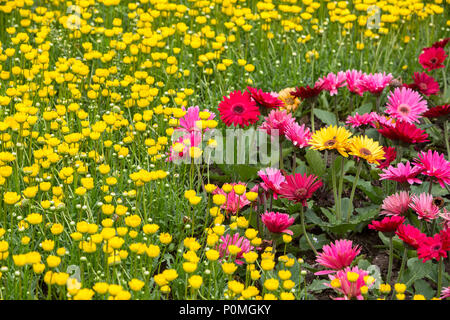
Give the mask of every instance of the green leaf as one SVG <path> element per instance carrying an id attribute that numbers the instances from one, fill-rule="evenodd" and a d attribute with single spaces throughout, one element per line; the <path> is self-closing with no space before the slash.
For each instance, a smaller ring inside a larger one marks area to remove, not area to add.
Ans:
<path id="1" fill-rule="evenodd" d="M 336 115 L 328 111 L 319 109 L 314 109 L 314 113 L 317 118 L 318 118 L 324 123 L 328 125 L 336 125 Z"/>
<path id="2" fill-rule="evenodd" d="M 356 112 L 360 115 L 371 112 L 372 110 L 373 104 L 371 103 L 367 103 L 362 105 L 353 112 L 352 115 L 353 117 L 356 113 Z"/>
<path id="3" fill-rule="evenodd" d="M 431 273 L 432 264 L 434 264 L 430 260 L 424 263 L 417 258 L 412 258 L 407 261 L 408 270 L 409 269 L 410 270 L 412 274 L 412 278 L 408 281 L 409 286 L 410 285 L 416 281 L 416 280 L 421 279 L 427 276 Z"/>
<path id="4" fill-rule="evenodd" d="M 310 285 L 308 287 L 308 291 L 316 292 L 320 292 L 328 288 L 329 287 L 325 286 L 325 283 L 329 283 L 327 282 L 329 281 L 325 280 L 314 279 Z"/>
<path id="5" fill-rule="evenodd" d="M 322 177 L 326 170 L 326 166 L 322 157 L 320 153 L 316 150 L 311 149 L 306 152 L 305 157 L 308 164 L 312 170 L 313 174 L 314 174 L 319 177 Z"/>
<path id="6" fill-rule="evenodd" d="M 428 299 L 435 297 L 436 293 L 437 292 L 433 289 L 432 288 L 428 282 L 423 279 L 418 279 L 420 280 L 416 280 L 414 283 L 415 294 L 420 294 L 424 296 Z"/>
<path id="7" fill-rule="evenodd" d="M 317 235 L 308 233 L 308 236 L 312 243 L 315 249 L 321 249 L 324 245 L 329 243 L 329 241 L 324 234 Z M 300 249 L 306 251 L 311 249 L 305 237 L 303 235 L 299 241 L 299 245 Z"/>

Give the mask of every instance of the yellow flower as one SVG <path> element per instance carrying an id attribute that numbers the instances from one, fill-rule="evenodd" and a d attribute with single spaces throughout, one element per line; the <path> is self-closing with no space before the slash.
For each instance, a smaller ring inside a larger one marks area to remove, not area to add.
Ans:
<path id="1" fill-rule="evenodd" d="M 140 291 L 143 287 L 145 284 L 145 282 L 138 279 L 133 278 L 133 279 L 128 282 L 128 284 L 131 290 L 136 291 Z"/>
<path id="2" fill-rule="evenodd" d="M 279 286 L 279 281 L 276 279 L 268 279 L 264 281 L 264 286 L 267 290 L 272 291 L 277 290 Z"/>
<path id="3" fill-rule="evenodd" d="M 370 163 L 379 164 L 378 160 L 383 160 L 385 153 L 382 147 L 377 143 L 379 142 L 374 141 L 366 136 L 362 137 L 360 136 L 351 138 L 348 146 L 349 150 L 349 154 L 365 159 Z"/>
<path id="4" fill-rule="evenodd" d="M 217 250 L 211 249 L 207 251 L 206 250 L 205 256 L 206 254 L 207 259 L 211 261 L 216 261 L 220 256 L 219 252 Z"/>
<path id="5" fill-rule="evenodd" d="M 29 223 L 33 225 L 40 224 L 42 222 L 43 218 L 41 214 L 35 213 L 30 213 L 26 218 L 26 219 Z"/>
<path id="6" fill-rule="evenodd" d="M 186 273 L 190 273 L 194 272 L 197 268 L 197 264 L 196 263 L 188 262 L 184 262 L 183 265 L 183 269 Z"/>
<path id="7" fill-rule="evenodd" d="M 213 196 L 213 203 L 218 206 L 219 206 L 223 205 L 226 201 L 226 197 L 224 195 L 220 194 L 217 194 Z"/>
<path id="8" fill-rule="evenodd" d="M 353 134 L 344 127 L 329 126 L 314 132 L 309 142 L 311 146 L 311 149 L 318 150 L 331 150 L 336 149 L 343 157 L 348 157 L 347 150 L 349 142 L 349 138 Z"/>
<path id="9" fill-rule="evenodd" d="M 21 197 L 15 192 L 6 192 L 5 194 L 4 192 L 3 198 L 4 202 L 9 205 L 12 205 L 16 203 L 20 200 Z"/>
<path id="10" fill-rule="evenodd" d="M 245 194 L 247 199 L 248 200 L 252 202 L 255 201 L 258 196 L 258 193 L 256 192 L 249 191 L 251 192 L 248 192 Z"/>
<path id="11" fill-rule="evenodd" d="M 237 270 L 237 267 L 234 263 L 226 262 L 222 264 L 222 270 L 223 270 L 225 274 L 231 275 L 232 274 Z"/>
<path id="12" fill-rule="evenodd" d="M 172 236 L 168 233 L 161 233 L 159 237 L 160 242 L 164 244 L 170 244 L 172 240 Z"/>
<path id="13" fill-rule="evenodd" d="M 47 264 L 50 268 L 54 268 L 58 266 L 61 262 L 61 258 L 57 256 L 56 256 L 51 255 L 47 257 Z"/>

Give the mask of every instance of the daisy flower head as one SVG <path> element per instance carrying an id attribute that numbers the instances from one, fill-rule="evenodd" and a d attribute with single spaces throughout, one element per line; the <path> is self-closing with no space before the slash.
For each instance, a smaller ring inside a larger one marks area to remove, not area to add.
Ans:
<path id="1" fill-rule="evenodd" d="M 419 245 L 417 252 L 418 258 L 422 260 L 422 262 L 426 262 L 426 261 L 434 259 L 438 261 L 442 258 L 447 258 L 447 254 L 448 248 L 446 248 L 444 244 L 440 234 L 439 233 L 431 237 L 426 237 Z"/>
<path id="2" fill-rule="evenodd" d="M 326 76 L 318 80 L 317 84 L 318 86 L 322 86 L 323 90 L 329 91 L 330 95 L 332 96 L 337 94 L 338 92 L 338 88 L 343 87 L 346 85 L 346 75 L 343 71 L 339 71 L 337 75 L 331 72 Z"/>
<path id="3" fill-rule="evenodd" d="M 340 239 L 342 240 L 336 240 L 335 242 L 328 245 L 324 245 L 322 248 L 322 252 L 317 255 L 316 262 L 325 267 L 332 270 L 326 270 L 320 271 L 315 273 L 315 275 L 320 275 L 332 273 L 350 266 L 355 258 L 360 252 L 360 246 L 354 246 L 351 240 Z"/>
<path id="4" fill-rule="evenodd" d="M 263 90 L 255 88 L 248 86 L 247 89 L 250 92 L 251 96 L 258 105 L 265 108 L 276 108 L 280 107 L 284 105 L 283 101 L 279 99 L 271 93 L 265 92 Z"/>
<path id="5" fill-rule="evenodd" d="M 388 167 L 392 162 L 396 160 L 397 153 L 394 147 L 389 147 L 383 146 L 383 150 L 385 153 L 385 159 L 382 161 L 380 161 L 378 166 L 376 167 L 379 169 L 383 169 Z"/>
<path id="6" fill-rule="evenodd" d="M 407 224 L 403 224 L 399 226 L 398 227 L 396 233 L 396 234 L 403 242 L 411 247 L 411 248 L 416 249 L 418 248 L 420 244 L 427 236 L 414 226 Z"/>
<path id="7" fill-rule="evenodd" d="M 295 222 L 295 218 L 290 218 L 288 214 L 284 213 L 266 211 L 265 213 L 261 215 L 261 220 L 270 232 L 275 233 L 285 233 L 290 235 L 294 235 L 292 231 L 287 229 Z"/>
<path id="8" fill-rule="evenodd" d="M 385 217 L 380 221 L 373 220 L 369 225 L 368 228 L 374 230 L 379 231 L 389 236 L 393 236 L 398 227 L 404 222 L 406 218 L 402 216 L 393 215 L 395 216 Z"/>
<path id="9" fill-rule="evenodd" d="M 299 98 L 291 94 L 296 89 L 292 88 L 285 88 L 278 93 L 278 99 L 282 101 L 284 103 L 283 104 L 280 109 L 283 109 L 289 112 L 293 112 L 297 109 L 300 104 L 300 102 Z"/>
<path id="10" fill-rule="evenodd" d="M 350 300 L 355 298 L 358 300 L 365 300 L 360 289 L 365 286 L 370 287 L 374 284 L 372 283 L 366 283 L 365 279 L 369 274 L 365 270 L 361 270 L 357 266 L 353 267 L 348 267 L 343 270 L 338 271 L 337 273 L 329 276 L 331 283 L 325 283 L 325 285 L 331 288 L 344 295 L 344 297 L 338 298 L 333 298 L 336 300 Z"/>
<path id="11" fill-rule="evenodd" d="M 395 118 L 404 121 L 408 123 L 419 122 L 419 120 L 422 116 L 422 114 L 428 110 L 427 103 L 417 92 L 409 88 L 401 87 L 403 88 L 396 88 L 394 92 L 390 92 L 388 99 L 386 113 Z"/>
<path id="12" fill-rule="evenodd" d="M 297 173 L 295 174 L 286 176 L 286 181 L 280 185 L 280 196 L 296 203 L 302 203 L 303 207 L 307 205 L 307 199 L 311 198 L 313 194 L 316 190 L 322 186 L 322 182 L 319 178 L 317 181 L 317 176 Z"/>
<path id="13" fill-rule="evenodd" d="M 413 195 L 411 199 L 411 203 L 409 205 L 410 208 L 414 210 L 417 214 L 419 219 L 423 219 L 429 221 L 436 219 L 439 215 L 441 209 L 433 203 L 433 196 L 427 193 L 423 193 L 419 195 Z"/>
<path id="14" fill-rule="evenodd" d="M 363 96 L 364 90 L 361 85 L 360 85 L 362 81 L 366 74 L 361 71 L 355 70 L 348 70 L 345 72 L 347 88 L 350 92 Z"/>
<path id="15" fill-rule="evenodd" d="M 429 76 L 424 72 L 420 73 L 414 71 L 414 75 L 412 77 L 414 82 L 405 86 L 420 93 L 426 96 L 435 95 L 439 92 L 439 85 L 438 83 L 433 77 Z"/>
<path id="16" fill-rule="evenodd" d="M 382 125 L 382 128 L 378 129 L 378 132 L 387 138 L 398 143 L 409 145 L 410 144 L 428 142 L 428 135 L 424 130 L 419 128 L 415 125 L 413 123 L 409 123 L 405 121 L 398 121 L 394 124 L 386 124 Z"/>
<path id="17" fill-rule="evenodd" d="M 256 123 L 259 119 L 260 112 L 258 107 L 255 101 L 251 99 L 251 95 L 247 92 L 243 92 L 243 93 L 239 90 L 230 93 L 229 97 L 224 96 L 222 101 L 219 104 L 218 108 L 220 115 L 221 120 L 228 126 L 234 125 L 235 126 L 247 127 L 248 125 Z"/>
<path id="18" fill-rule="evenodd" d="M 285 110 L 272 110 L 269 115 L 264 118 L 264 121 L 259 128 L 259 129 L 264 131 L 268 134 L 272 136 L 284 136 L 288 127 L 292 125 L 295 121 L 291 113 L 289 113 Z"/>
<path id="19" fill-rule="evenodd" d="M 224 236 L 221 236 L 220 243 L 216 249 L 218 249 L 221 258 L 228 259 L 229 257 L 233 257 L 236 264 L 241 265 L 244 263 L 243 255 L 248 252 L 254 249 L 249 240 L 244 236 L 240 236 L 239 233 L 235 233 L 232 237 L 229 233 Z M 242 249 L 235 255 L 231 255 L 229 248 L 232 245 L 236 246 Z"/>
<path id="20" fill-rule="evenodd" d="M 444 49 L 440 47 L 431 47 L 429 48 L 424 48 L 423 51 L 419 57 L 419 62 L 423 68 L 429 71 L 436 69 L 443 68 L 446 66 L 443 63 L 448 56 L 446 54 Z"/>
<path id="21" fill-rule="evenodd" d="M 318 150 L 331 150 L 336 149 L 343 157 L 348 157 L 347 151 L 348 151 L 349 138 L 353 134 L 344 127 L 332 126 L 328 126 L 317 130 L 313 133 L 310 141 L 311 149 Z"/>
<path id="22" fill-rule="evenodd" d="M 303 100 L 310 99 L 315 99 L 323 90 L 323 84 L 316 83 L 312 88 L 309 85 L 301 87 L 296 87 L 295 90 L 290 93 L 293 97 L 299 98 Z"/>
<path id="23" fill-rule="evenodd" d="M 441 105 L 433 107 L 429 109 L 423 115 L 423 116 L 431 119 L 436 118 L 441 119 L 445 121 L 450 113 L 450 104 L 443 104 L 445 105 Z"/>
<path id="24" fill-rule="evenodd" d="M 378 144 L 378 142 L 366 136 L 356 136 L 350 139 L 349 147 L 349 154 L 365 159 L 369 163 L 375 164 L 379 165 L 379 160 L 385 159 L 383 147 Z"/>
<path id="25" fill-rule="evenodd" d="M 404 216 L 408 210 L 409 206 L 411 202 L 411 197 L 408 191 L 400 191 L 385 198 L 382 203 L 381 208 L 380 214 L 390 216 Z"/>
<path id="26" fill-rule="evenodd" d="M 408 160 L 405 164 L 401 163 L 397 163 L 397 167 L 390 166 L 386 169 L 383 169 L 383 173 L 380 176 L 380 180 L 387 180 L 396 181 L 402 183 L 414 184 L 415 183 L 420 184 L 423 182 L 419 179 L 415 177 L 423 170 L 415 166 L 413 168 Z"/>
<path id="27" fill-rule="evenodd" d="M 429 150 L 426 152 L 423 151 L 418 154 L 418 159 L 414 159 L 415 166 L 421 170 L 421 174 L 431 177 L 435 178 L 442 188 L 445 188 L 445 185 L 450 185 L 450 162 L 445 159 L 444 154 L 441 154 L 436 151 Z"/>
<path id="28" fill-rule="evenodd" d="M 292 122 L 294 123 L 288 125 L 285 131 L 285 137 L 290 141 L 294 144 L 293 145 L 299 148 L 303 148 L 309 145 L 309 141 L 311 138 L 312 134 L 309 128 L 308 128 L 303 124 L 304 125 L 300 125 L 296 122 Z"/>
<path id="29" fill-rule="evenodd" d="M 354 128 L 356 128 L 365 125 L 371 124 L 374 120 L 374 116 L 375 112 L 367 113 L 360 115 L 359 115 L 357 111 L 354 116 L 349 115 L 346 120 L 346 124 L 350 125 Z"/>
<path id="30" fill-rule="evenodd" d="M 283 182 L 285 182 L 285 178 L 281 171 L 279 169 L 271 168 L 264 168 L 266 169 L 259 170 L 257 174 L 264 181 L 259 185 L 266 191 L 272 191 L 273 193 L 274 199 L 277 199 L 280 191 L 280 187 Z"/>
<path id="31" fill-rule="evenodd" d="M 370 92 L 372 95 L 379 96 L 382 92 L 389 84 L 393 77 L 390 73 L 386 75 L 385 71 L 382 73 L 368 74 L 364 75 L 359 83 L 360 89 L 361 90 Z"/>

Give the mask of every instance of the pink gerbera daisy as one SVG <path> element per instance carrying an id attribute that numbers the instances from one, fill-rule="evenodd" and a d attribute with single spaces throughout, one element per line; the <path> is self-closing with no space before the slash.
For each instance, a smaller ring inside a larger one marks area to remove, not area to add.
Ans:
<path id="1" fill-rule="evenodd" d="M 285 178 L 282 173 L 279 169 L 271 168 L 266 168 L 258 171 L 258 176 L 264 181 L 259 185 L 266 191 L 272 191 L 274 199 L 277 199 L 280 191 L 280 186 L 284 181 L 285 183 Z"/>
<path id="2" fill-rule="evenodd" d="M 367 113 L 360 115 L 359 115 L 357 111 L 354 116 L 348 116 L 346 120 L 346 124 L 348 124 L 355 128 L 365 125 L 371 124 L 374 120 L 374 115 L 376 114 L 375 112 Z"/>
<path id="3" fill-rule="evenodd" d="M 382 73 L 368 74 L 364 75 L 359 83 L 360 89 L 361 90 L 363 91 L 367 91 L 376 96 L 379 96 L 382 92 L 389 84 L 393 77 L 392 74 L 387 74 L 384 72 Z"/>
<path id="4" fill-rule="evenodd" d="M 450 298 L 450 286 L 443 288 L 441 294 L 440 299 L 443 299 L 441 300 L 448 298 Z"/>
<path id="5" fill-rule="evenodd" d="M 408 210 L 411 199 L 410 195 L 408 191 L 402 191 L 394 194 L 385 198 L 382 204 L 380 214 L 390 216 L 403 216 Z"/>
<path id="6" fill-rule="evenodd" d="M 410 161 L 407 161 L 406 164 L 398 163 L 397 167 L 390 166 L 386 169 L 383 169 L 383 173 L 380 176 L 380 180 L 387 180 L 396 181 L 400 183 L 407 183 L 411 184 L 416 183 L 420 184 L 423 182 L 419 179 L 415 177 L 422 172 L 421 168 L 415 167 L 411 167 Z"/>
<path id="7" fill-rule="evenodd" d="M 221 188 L 216 188 L 213 192 L 213 194 L 223 194 L 226 198 L 226 202 L 221 207 L 221 209 L 225 210 L 227 215 L 230 214 L 234 215 L 244 207 L 250 203 L 245 194 L 239 195 L 235 193 L 234 187 L 228 194 Z M 255 185 L 250 191 L 254 192 L 258 192 L 258 185 Z M 247 185 L 241 182 L 239 183 L 231 183 L 232 186 L 238 184 L 246 186 Z"/>
<path id="8" fill-rule="evenodd" d="M 418 155 L 418 159 L 414 159 L 415 168 L 416 167 L 420 169 L 422 174 L 435 178 L 442 188 L 445 188 L 445 184 L 450 184 L 450 162 L 444 159 L 444 154 L 440 154 L 436 151 L 427 150 L 428 152 L 421 151 Z"/>
<path id="9" fill-rule="evenodd" d="M 329 275 L 330 280 L 338 279 L 339 287 L 334 287 L 329 283 L 325 283 L 325 286 L 332 288 L 338 292 L 345 296 L 341 298 L 334 298 L 334 300 L 350 300 L 355 298 L 358 300 L 365 300 L 361 292 L 361 288 L 364 286 L 371 287 L 374 283 L 366 284 L 365 277 L 369 275 L 366 271 L 362 270 L 356 266 L 352 268 L 348 267 L 339 271 L 333 275 Z M 349 273 L 356 274 L 358 276 L 356 280 L 349 281 Z"/>
<path id="10" fill-rule="evenodd" d="M 277 108 L 284 105 L 283 101 L 279 99 L 271 93 L 265 92 L 261 89 L 253 88 L 249 86 L 248 85 L 247 89 L 250 93 L 252 98 L 256 101 L 257 104 L 265 108 Z"/>
<path id="11" fill-rule="evenodd" d="M 433 196 L 427 193 L 423 193 L 418 196 L 413 194 L 410 205 L 408 206 L 412 209 L 417 213 L 419 219 L 423 219 L 427 221 L 430 221 L 437 218 L 439 216 L 440 208 L 433 204 Z"/>
<path id="12" fill-rule="evenodd" d="M 351 265 L 356 256 L 360 253 L 360 247 L 358 246 L 353 247 L 353 244 L 351 240 L 346 240 L 337 240 L 329 245 L 324 245 L 322 248 L 322 252 L 317 255 L 316 262 L 325 267 L 333 270 L 326 270 L 320 271 L 315 273 L 315 275 L 320 275 L 332 273 L 345 268 Z"/>
<path id="13" fill-rule="evenodd" d="M 219 104 L 218 109 L 220 113 L 221 120 L 228 126 L 232 125 L 237 126 L 245 127 L 251 124 L 256 123 L 259 119 L 260 112 L 258 107 L 255 101 L 251 99 L 250 93 L 246 92 L 241 93 L 238 89 L 237 91 L 231 92 L 229 97 L 223 97 L 223 99 Z"/>
<path id="14" fill-rule="evenodd" d="M 316 86 L 321 86 L 324 90 L 329 91 L 330 95 L 332 96 L 337 94 L 338 92 L 338 88 L 342 87 L 346 85 L 346 75 L 343 71 L 339 71 L 337 75 L 333 73 L 330 72 L 327 76 L 325 76 L 317 81 Z"/>
<path id="15" fill-rule="evenodd" d="M 267 132 L 267 134 L 274 136 L 284 136 L 289 126 L 292 126 L 295 121 L 291 114 L 284 110 L 272 110 L 269 115 L 264 118 L 264 121 L 259 128 L 260 129 Z"/>
<path id="16" fill-rule="evenodd" d="M 390 92 L 388 99 L 386 113 L 397 119 L 402 120 L 408 123 L 419 122 L 418 119 L 422 117 L 421 114 L 427 111 L 428 109 L 426 100 L 423 100 L 421 96 L 416 92 L 408 88 L 403 87 L 401 88 L 396 88 L 394 92 Z"/>
<path id="17" fill-rule="evenodd" d="M 293 201 L 297 203 L 301 202 L 303 206 L 307 206 L 306 200 L 310 198 L 317 189 L 322 186 L 322 180 L 315 180 L 318 178 L 314 175 L 310 175 L 297 173 L 295 174 L 286 176 L 286 182 L 282 183 L 280 190 L 280 196 L 289 200 Z"/>
<path id="18" fill-rule="evenodd" d="M 305 127 L 305 125 L 300 125 L 296 122 L 294 122 L 290 125 L 288 125 L 286 130 L 285 131 L 285 137 L 290 141 L 294 144 L 293 145 L 299 148 L 303 148 L 309 145 L 309 141 L 311 138 L 312 134 L 309 128 Z"/>
<path id="19" fill-rule="evenodd" d="M 261 220 L 270 232 L 275 233 L 285 233 L 290 235 L 294 235 L 292 231 L 287 229 L 295 222 L 295 218 L 290 218 L 288 214 L 276 212 L 270 212 L 266 211 L 265 213 L 261 215 Z"/>
<path id="20" fill-rule="evenodd" d="M 436 95 L 439 91 L 439 85 L 438 83 L 433 77 L 429 76 L 424 72 L 421 73 L 415 72 L 413 76 L 414 83 L 406 85 L 408 87 L 414 90 L 419 92 L 424 95 L 428 96 L 432 95 Z"/>
<path id="21" fill-rule="evenodd" d="M 186 110 L 186 114 L 179 120 L 180 124 L 180 127 L 190 132 L 197 130 L 197 131 L 201 130 L 197 127 L 197 122 L 201 120 L 200 115 L 199 117 L 200 110 L 198 106 L 192 106 L 194 107 L 190 107 Z M 211 116 L 210 114 L 209 120 L 213 119 L 215 116 L 215 114 L 206 109 L 202 111 L 205 111 L 210 112 Z M 183 110 L 185 110 L 184 106 L 183 108 L 182 106 Z M 205 129 L 208 130 L 208 128 Z"/>
<path id="22" fill-rule="evenodd" d="M 422 66 L 422 67 L 428 71 L 434 70 L 435 69 L 444 68 L 445 66 L 443 63 L 447 57 L 447 56 L 444 49 L 440 47 L 429 47 L 431 48 L 427 48 L 423 49 L 423 53 L 419 56 L 419 62 Z"/>
<path id="23" fill-rule="evenodd" d="M 243 254 L 248 252 L 254 249 L 249 240 L 243 236 L 241 237 L 239 233 L 235 233 L 232 237 L 228 234 L 221 236 L 221 241 L 217 248 L 219 252 L 220 257 L 224 259 L 233 258 L 235 263 L 241 266 L 244 262 L 243 258 Z M 242 249 L 237 255 L 231 255 L 227 246 L 234 245 Z"/>
<path id="24" fill-rule="evenodd" d="M 361 71 L 353 70 L 347 70 L 345 73 L 346 78 L 346 82 L 348 90 L 351 92 L 359 95 L 362 96 L 364 91 L 363 87 L 360 85 L 365 75 L 366 74 Z"/>

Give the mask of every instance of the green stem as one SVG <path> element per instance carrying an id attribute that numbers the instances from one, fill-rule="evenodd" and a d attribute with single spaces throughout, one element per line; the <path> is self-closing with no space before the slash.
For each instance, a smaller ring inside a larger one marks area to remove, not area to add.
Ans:
<path id="1" fill-rule="evenodd" d="M 441 257 L 439 261 L 438 270 L 438 274 L 437 291 L 437 297 L 439 297 L 441 296 L 442 284 L 443 265 L 443 258 Z"/>
<path id="2" fill-rule="evenodd" d="M 344 171 L 344 165 L 345 159 L 346 158 L 342 157 L 341 164 L 340 175 L 339 179 L 338 194 L 338 204 L 337 209 L 339 214 L 338 215 L 339 222 L 342 218 L 342 193 L 343 189 Z"/>
<path id="3" fill-rule="evenodd" d="M 386 283 L 389 284 L 391 279 L 392 268 L 393 262 L 393 236 L 391 236 L 389 240 L 389 259 L 388 270 L 387 279 Z"/>
<path id="4" fill-rule="evenodd" d="M 401 264 L 400 270 L 397 279 L 397 283 L 401 283 L 401 279 L 403 275 L 404 270 L 408 256 L 407 254 L 408 252 L 408 248 L 406 247 L 405 246 L 402 259 Z"/>
<path id="5" fill-rule="evenodd" d="M 450 160 L 450 148 L 449 135 L 448 131 L 449 129 L 448 125 L 448 121 L 445 121 L 444 124 L 444 138 L 446 146 L 447 152 L 447 159 Z"/>
<path id="6" fill-rule="evenodd" d="M 361 159 L 360 158 L 358 165 L 357 170 L 353 184 L 350 197 L 350 205 L 347 214 L 347 223 L 350 219 L 351 213 L 352 213 L 351 210 L 353 203 L 354 196 L 355 194 L 356 188 L 359 178 L 363 163 Z"/>
<path id="7" fill-rule="evenodd" d="M 304 209 L 302 204 L 300 213 L 301 215 L 301 221 L 303 233 L 308 244 L 310 246 L 316 256 L 318 254 L 316 250 L 308 236 L 306 230 L 304 215 Z"/>

